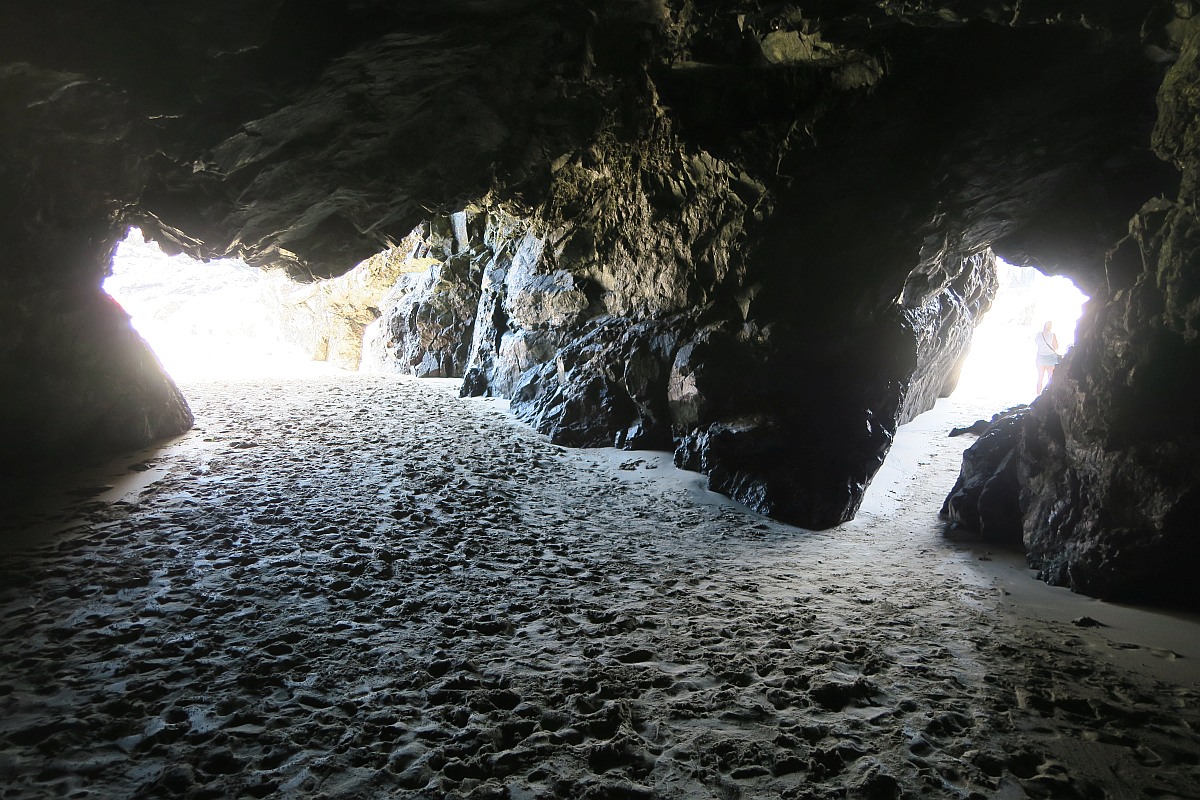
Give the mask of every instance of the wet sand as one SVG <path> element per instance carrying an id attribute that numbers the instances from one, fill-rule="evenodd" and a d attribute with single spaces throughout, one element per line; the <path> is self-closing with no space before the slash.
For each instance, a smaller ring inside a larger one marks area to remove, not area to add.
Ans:
<path id="1" fill-rule="evenodd" d="M 495 401 L 457 399 L 446 382 L 351 376 L 185 385 L 199 428 L 163 450 L 122 462 L 122 477 L 9 509 L 0 560 L 0 798 L 96 797 L 579 798 L 1200 797 L 1200 627 L 1194 618 L 1109 606 L 1036 583 L 1014 559 L 944 535 L 936 514 L 968 439 L 946 439 L 944 430 L 975 418 L 963 409 L 938 411 L 906 428 L 856 522 L 815 534 L 765 520 L 704 489 L 702 477 L 674 470 L 665 454 L 564 450 L 512 420 Z M 1072 624 L 1086 614 L 1105 627 Z"/>

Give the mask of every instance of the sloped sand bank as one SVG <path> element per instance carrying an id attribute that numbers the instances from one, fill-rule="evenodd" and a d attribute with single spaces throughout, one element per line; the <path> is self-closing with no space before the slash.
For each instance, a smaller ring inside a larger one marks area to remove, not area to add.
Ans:
<path id="1" fill-rule="evenodd" d="M 937 413 L 906 431 L 857 521 L 817 534 L 772 523 L 703 490 L 701 477 L 675 471 L 664 454 L 562 450 L 513 421 L 494 402 L 457 400 L 443 383 L 353 376 L 185 386 L 200 425 L 101 495 L 54 497 L 11 518 L 0 563 L 0 797 L 358 797 L 587 798 L 1200 797 L 1200 703 L 1194 619 L 1110 607 L 1037 584 L 1012 559 L 944 538 L 935 515 L 967 442 L 947 439 Z M 1107 627 L 1076 627 L 1080 607 Z"/>

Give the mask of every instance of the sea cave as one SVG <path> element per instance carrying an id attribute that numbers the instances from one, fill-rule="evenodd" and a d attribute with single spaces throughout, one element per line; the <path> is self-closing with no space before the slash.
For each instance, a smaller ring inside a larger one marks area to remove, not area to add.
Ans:
<path id="1" fill-rule="evenodd" d="M 0 498 L 0 797 L 663 798 L 1195 798 L 1200 784 L 1200 458 L 1200 217 L 1200 8 L 1191 0 L 608 0 L 160 2 L 151 10 L 9 0 L 0 11 Z M 1054 332 L 1053 373 L 1035 373 L 1035 332 Z"/>

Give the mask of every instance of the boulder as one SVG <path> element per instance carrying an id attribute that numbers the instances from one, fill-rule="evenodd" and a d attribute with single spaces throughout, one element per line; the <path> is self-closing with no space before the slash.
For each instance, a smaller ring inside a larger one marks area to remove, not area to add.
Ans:
<path id="1" fill-rule="evenodd" d="M 1028 406 L 1017 406 L 997 414 L 963 455 L 963 463 L 958 479 L 939 512 L 954 526 L 977 532 L 985 542 L 1000 546 L 1023 547 L 1023 534 L 1017 467 L 1024 422 L 1030 412 Z"/>
<path id="2" fill-rule="evenodd" d="M 517 416 L 547 434 L 557 443 L 575 446 L 610 446 L 629 449 L 666 449 L 672 442 L 672 424 L 667 399 L 668 363 L 693 324 L 690 317 L 677 317 L 633 324 L 619 318 L 603 318 L 595 321 L 589 333 L 563 347 L 553 359 L 528 370 L 520 379 L 512 397 L 512 407 Z"/>
<path id="3" fill-rule="evenodd" d="M 11 294 L 0 301 L 0 309 L 22 334 L 19 339 L 5 338 L 2 349 L 6 388 L 0 397 L 0 465 L 25 473 L 32 468 L 56 466 L 64 459 L 86 459 L 121 451 L 138 449 L 189 430 L 195 421 L 184 398 L 118 303 L 97 288 L 90 291 L 59 294 L 51 304 L 13 303 Z"/>

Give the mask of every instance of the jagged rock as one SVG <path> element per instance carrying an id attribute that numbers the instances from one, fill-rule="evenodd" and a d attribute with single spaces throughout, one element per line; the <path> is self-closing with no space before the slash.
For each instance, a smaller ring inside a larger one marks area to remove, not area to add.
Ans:
<path id="1" fill-rule="evenodd" d="M 549 435 L 554 442 L 576 446 L 611 446 L 632 449 L 667 448 L 672 440 L 671 416 L 667 404 L 667 364 L 695 324 L 690 317 L 676 317 L 633 324 L 618 318 L 600 318 L 586 335 L 562 348 L 554 360 L 532 368 L 523 375 L 513 394 L 512 407 L 516 415 Z"/>
<path id="2" fill-rule="evenodd" d="M 406 277 L 423 268 L 427 271 L 433 260 L 417 256 L 416 252 L 427 245 L 427 231 L 415 231 L 399 245 L 369 258 L 345 274 L 333 279 L 300 284 L 282 277 L 273 284 L 277 291 L 275 302 L 282 332 L 288 341 L 302 345 L 312 358 L 349 370 L 358 369 L 364 357 L 364 338 L 367 328 L 389 307 L 384 297 L 401 297 L 404 291 L 397 291 L 397 283 L 406 283 Z M 368 355 L 382 368 L 386 357 L 381 349 Z"/>
<path id="3" fill-rule="evenodd" d="M 393 371 L 420 377 L 463 377 L 470 349 L 472 328 L 462 321 L 473 318 L 479 301 L 478 273 L 468 253 L 429 265 L 424 272 L 405 274 L 384 301 L 384 309 L 367 346 L 371 352 L 370 369 Z"/>
<path id="4" fill-rule="evenodd" d="M 973 445 L 965 451 L 959 478 L 942 506 L 941 515 L 953 524 L 979 533 L 984 540 L 997 545 L 1022 546 L 1022 515 L 1019 499 L 1020 490 L 1017 473 L 1018 451 L 1021 441 L 1024 420 L 1029 413 L 1029 406 L 1018 406 L 995 415 Z"/>
<path id="5" fill-rule="evenodd" d="M 776 325 L 764 330 L 749 326 L 738 331 L 703 329 L 691 349 L 682 349 L 677 357 L 671 383 L 672 413 L 677 422 L 676 464 L 708 474 L 710 486 L 766 514 L 809 528 L 826 528 L 852 518 L 861 503 L 862 495 L 890 448 L 902 405 L 905 383 L 915 367 L 915 346 L 899 315 L 865 330 L 817 339 L 809 331 Z"/>
<path id="6" fill-rule="evenodd" d="M 762 349 L 755 346 L 753 329 L 732 330 L 729 324 L 711 324 L 702 329 L 675 353 L 669 376 L 666 398 L 674 430 L 682 435 L 736 413 L 740 407 L 739 399 L 743 394 L 763 389 Z"/>
<path id="7" fill-rule="evenodd" d="M 600 320 L 591 331 L 562 349 L 553 361 L 534 367 L 524 374 L 513 392 L 512 407 L 516 415 L 547 435 L 556 443 L 578 447 L 619 445 L 636 417 L 636 408 L 616 373 L 620 363 L 620 345 L 628 323 L 620 320 Z"/>
<path id="8" fill-rule="evenodd" d="M 948 435 L 951 437 L 961 436 L 969 433 L 978 436 L 984 432 L 990 425 L 998 419 L 999 415 L 995 415 L 989 420 L 979 419 L 967 426 L 957 426 L 952 428 Z"/>
<path id="9" fill-rule="evenodd" d="M 549 323 L 555 320 L 575 320 L 582 317 L 581 296 L 571 275 L 544 263 L 546 236 L 538 234 L 530 223 L 502 213 L 492 213 L 488 217 L 482 241 L 492 254 L 482 270 L 479 304 L 473 318 L 473 338 L 463 393 L 469 397 L 487 394 L 510 397 L 521 378 L 527 371 L 552 359 L 560 346 L 568 340 L 570 328 L 557 328 Z"/>
<path id="10" fill-rule="evenodd" d="M 1194 409 L 1200 390 L 1200 296 L 1194 274 L 1200 261 L 1200 221 L 1194 207 L 1200 175 L 1200 140 L 1195 87 L 1200 81 L 1200 19 L 1191 19 L 1182 52 L 1159 92 L 1160 117 L 1153 140 L 1158 153 L 1178 166 L 1183 177 L 1178 201 L 1151 200 L 1130 226 L 1130 236 L 1110 258 L 1117 284 L 1107 302 L 1089 307 L 1073 352 L 1056 373 L 1045 403 L 1035 405 L 1019 461 L 1028 556 L 1044 579 L 1090 594 L 1118 599 L 1197 604 L 1191 581 L 1200 567 L 1200 540 L 1194 523 L 1200 511 L 1200 467 L 1194 455 L 1200 447 L 1200 421 Z"/>
<path id="11" fill-rule="evenodd" d="M 899 422 L 904 424 L 932 408 L 939 397 L 949 397 L 957 385 L 962 365 L 968 354 L 975 326 L 990 307 L 998 288 L 994 254 L 989 250 L 954 262 L 954 270 L 942 269 L 943 275 L 935 283 L 941 290 L 931 295 L 920 292 L 914 293 L 904 314 L 916 342 L 917 364 L 908 387 Z M 927 290 L 931 282 L 928 274 L 920 273 L 920 281 Z"/>

